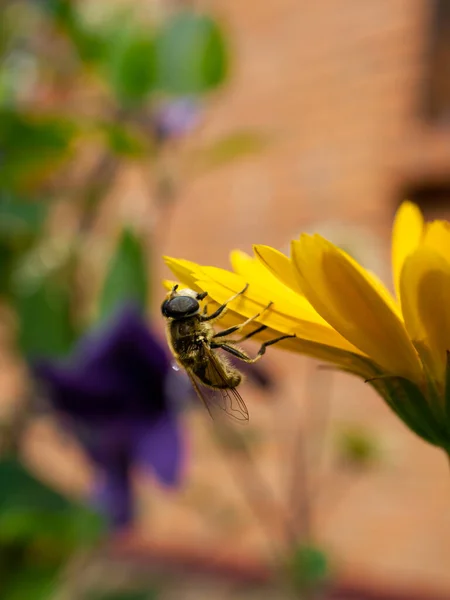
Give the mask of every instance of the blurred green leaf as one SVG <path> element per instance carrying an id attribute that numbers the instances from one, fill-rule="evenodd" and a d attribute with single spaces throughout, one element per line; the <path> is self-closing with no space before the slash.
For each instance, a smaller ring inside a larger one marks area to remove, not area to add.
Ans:
<path id="1" fill-rule="evenodd" d="M 348 466 L 359 468 L 365 468 L 376 462 L 379 457 L 379 449 L 377 441 L 370 433 L 358 427 L 347 427 L 338 433 L 336 446 L 339 457 L 342 462 Z"/>
<path id="2" fill-rule="evenodd" d="M 150 30 L 128 22 L 110 43 L 107 55 L 107 68 L 111 85 L 119 100 L 126 105 L 143 102 L 153 88 L 155 80 L 155 51 L 153 35 Z"/>
<path id="3" fill-rule="evenodd" d="M 135 591 L 119 592 L 121 591 L 113 592 L 97 592 L 90 595 L 88 597 L 86 600 L 156 600 L 158 597 L 158 591 L 155 589 L 149 589 L 140 591 Z"/>
<path id="4" fill-rule="evenodd" d="M 2 575 L 0 583 L 0 600 L 49 600 L 55 592 L 55 585 L 56 577 L 60 567 L 60 564 L 45 567 L 27 564 L 23 565 L 15 565 L 15 569 Z"/>
<path id="5" fill-rule="evenodd" d="M 143 245 L 136 233 L 126 227 L 122 233 L 108 269 L 99 301 L 99 316 L 102 320 L 110 316 L 120 304 L 130 301 L 135 302 L 143 309 L 147 306 L 148 292 L 148 279 L 146 255 Z"/>
<path id="6" fill-rule="evenodd" d="M 61 164 L 70 155 L 70 145 L 76 131 L 74 123 L 64 118 L 34 115 L 4 108 L 0 110 L 0 189 L 25 189 L 39 183 L 53 173 L 57 165 Z"/>
<path id="7" fill-rule="evenodd" d="M 0 193 L 0 294 L 10 295 L 12 277 L 16 266 L 25 253 L 29 251 L 41 232 L 47 214 L 48 206 L 42 202 L 31 202 L 9 195 Z"/>
<path id="8" fill-rule="evenodd" d="M 83 62 L 90 63 L 100 58 L 104 51 L 104 40 L 101 31 L 95 31 L 84 22 L 82 16 L 78 10 L 77 3 L 72 0 L 38 0 L 38 4 L 50 15 L 53 20 L 67 36 L 72 43 L 79 57 Z"/>
<path id="9" fill-rule="evenodd" d="M 269 143 L 269 138 L 258 131 L 244 131 L 234 132 L 214 142 L 209 146 L 197 152 L 194 156 L 194 160 L 208 168 L 222 166 L 242 157 L 256 154 L 266 149 Z"/>
<path id="10" fill-rule="evenodd" d="M 213 89 L 225 80 L 228 69 L 228 51 L 224 35 L 221 28 L 217 22 L 208 16 L 185 10 L 168 19 L 157 33 L 156 38 L 156 78 L 157 88 L 166 93 L 183 95 L 203 93 Z"/>
<path id="11" fill-rule="evenodd" d="M 74 270 L 76 266 L 75 256 L 71 247 L 63 240 L 44 240 L 27 253 L 14 272 L 12 280 L 12 294 L 19 322 L 19 346 L 27 359 L 62 356 L 68 352 L 75 340 L 76 333 L 72 310 L 73 286 Z"/>
<path id="12" fill-rule="evenodd" d="M 47 12 L 55 21 L 61 24 L 68 25 L 76 19 L 75 4 L 72 0 L 37 0 L 36 5 Z"/>
<path id="13" fill-rule="evenodd" d="M 99 126 L 105 137 L 107 146 L 113 153 L 123 157 L 138 158 L 147 155 L 150 149 L 148 141 L 142 133 L 129 126 L 118 123 L 104 123 Z"/>
<path id="14" fill-rule="evenodd" d="M 291 580 L 297 590 L 309 590 L 323 585 L 330 576 L 329 562 L 327 556 L 321 549 L 311 545 L 305 544 L 300 544 L 291 557 L 288 563 L 289 572 L 291 576 Z"/>
<path id="15" fill-rule="evenodd" d="M 48 210 L 48 206 L 44 202 L 28 201 L 9 195 L 0 193 L 0 239 L 14 241 L 18 238 L 34 236 L 40 233 L 43 224 L 46 218 Z"/>
<path id="16" fill-rule="evenodd" d="M 51 552 L 58 554 L 66 549 L 71 549 L 81 544 L 90 543 L 98 539 L 104 530 L 105 524 L 100 516 L 87 508 L 69 500 L 34 477 L 18 462 L 13 459 L 5 459 L 0 462 L 0 488 L 2 492 L 0 496 L 0 545 L 26 543 L 39 544 L 39 555 L 45 554 L 44 548 Z"/>
<path id="17" fill-rule="evenodd" d="M 71 291 L 68 286 L 49 277 L 37 282 L 35 286 L 16 288 L 15 293 L 15 304 L 19 319 L 19 346 L 28 359 L 60 356 L 68 353 L 75 339 L 75 334 L 71 311 Z"/>

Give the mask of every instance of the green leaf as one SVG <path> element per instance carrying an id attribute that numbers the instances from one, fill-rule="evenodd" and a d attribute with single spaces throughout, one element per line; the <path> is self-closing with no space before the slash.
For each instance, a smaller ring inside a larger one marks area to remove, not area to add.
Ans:
<path id="1" fill-rule="evenodd" d="M 157 589 L 146 589 L 148 590 L 136 591 L 130 591 L 102 592 L 96 592 L 88 596 L 87 600 L 156 600 L 159 595 Z"/>
<path id="2" fill-rule="evenodd" d="M 104 123 L 100 125 L 100 129 L 104 135 L 108 147 L 114 154 L 125 157 L 136 158 L 146 156 L 151 149 L 148 141 L 143 134 L 132 127 L 124 124 L 114 123 Z"/>
<path id="3" fill-rule="evenodd" d="M 367 432 L 359 428 L 353 427 L 347 427 L 338 433 L 337 446 L 340 459 L 347 465 L 358 468 L 363 468 L 369 466 L 375 462 L 379 456 L 379 450 L 377 440 Z"/>
<path id="4" fill-rule="evenodd" d="M 48 212 L 48 207 L 44 202 L 28 201 L 9 195 L 0 193 L 0 239 L 5 240 L 9 240 L 14 243 L 19 238 L 35 236 L 40 233 Z"/>
<path id="5" fill-rule="evenodd" d="M 446 428 L 445 418 L 440 414 L 436 414 L 436 410 L 440 412 L 441 408 L 438 402 L 433 398 L 428 399 L 424 394 L 425 390 L 421 389 L 411 381 L 399 376 L 380 376 L 368 381 L 385 400 L 392 409 L 404 422 L 411 430 L 428 442 L 446 449 L 449 447 L 448 436 Z M 428 393 L 432 392 L 432 387 L 428 386 Z"/>
<path id="6" fill-rule="evenodd" d="M 242 131 L 234 132 L 214 142 L 209 146 L 196 153 L 194 160 L 208 168 L 221 166 L 229 163 L 246 156 L 250 156 L 258 153 L 266 149 L 269 143 L 268 137 L 256 131 L 247 130 L 249 131 Z"/>
<path id="7" fill-rule="evenodd" d="M 129 229 L 125 228 L 122 233 L 108 269 L 101 294 L 99 305 L 99 316 L 101 320 L 110 316 L 120 304 L 130 301 L 135 302 L 143 309 L 147 306 L 148 292 L 148 280 L 146 256 L 143 245 L 136 233 Z"/>
<path id="8" fill-rule="evenodd" d="M 60 566 L 58 565 L 44 567 L 26 564 L 17 566 L 14 571 L 10 572 L 4 574 L 0 582 L 0 599 L 11 600 L 49 600 L 55 592 L 55 582 Z"/>
<path id="9" fill-rule="evenodd" d="M 66 35 L 72 44 L 81 60 L 86 63 L 90 63 L 100 58 L 104 50 L 104 41 L 100 32 L 95 31 L 85 23 L 79 11 L 76 3 L 71 0 L 39 0 L 39 4 Z"/>
<path id="10" fill-rule="evenodd" d="M 78 545 L 95 542 L 104 531 L 106 525 L 101 517 L 89 509 L 70 500 L 53 490 L 30 474 L 20 463 L 13 459 L 0 460 L 0 546 L 7 544 L 39 544 L 40 556 L 64 553 Z"/>
<path id="11" fill-rule="evenodd" d="M 11 284 L 14 271 L 21 259 L 32 247 L 41 231 L 47 214 L 48 206 L 42 202 L 30 202 L 17 198 L 12 195 L 5 196 L 0 194 L 0 294 L 11 295 Z"/>
<path id="12" fill-rule="evenodd" d="M 0 186 L 4 189 L 22 190 L 38 185 L 52 174 L 57 166 L 69 157 L 71 142 L 76 131 L 75 124 L 64 118 L 41 116 L 34 115 L 4 108 L 0 110 Z"/>
<path id="13" fill-rule="evenodd" d="M 48 357 L 57 357 L 68 353 L 75 339 L 75 333 L 71 311 L 71 289 L 66 285 L 49 277 L 37 282 L 36 286 L 24 287 L 15 290 L 15 304 L 19 319 L 19 346 L 28 359 Z"/>
<path id="14" fill-rule="evenodd" d="M 155 79 L 155 50 L 152 32 L 147 29 L 128 23 L 112 42 L 107 57 L 108 62 L 107 67 L 110 83 L 118 99 L 126 105 L 140 103 L 146 100 L 154 85 Z"/>
<path id="15" fill-rule="evenodd" d="M 19 345 L 27 359 L 61 356 L 69 351 L 75 340 L 76 334 L 71 301 L 73 294 L 72 286 L 74 269 L 76 265 L 75 256 L 71 247 L 62 241 L 51 240 L 34 247 L 23 259 L 13 274 L 12 286 L 12 294 L 19 322 Z"/>
<path id="16" fill-rule="evenodd" d="M 185 10 L 166 21 L 156 35 L 156 80 L 158 89 L 169 94 L 197 94 L 206 92 L 215 88 L 225 80 L 228 69 L 228 51 L 224 35 L 218 23 L 208 16 Z"/>
<path id="17" fill-rule="evenodd" d="M 330 574 L 329 563 L 326 554 L 320 549 L 311 545 L 303 544 L 298 546 L 288 562 L 288 566 L 292 582 L 297 590 L 304 591 L 316 587 L 322 586 L 328 578 Z"/>

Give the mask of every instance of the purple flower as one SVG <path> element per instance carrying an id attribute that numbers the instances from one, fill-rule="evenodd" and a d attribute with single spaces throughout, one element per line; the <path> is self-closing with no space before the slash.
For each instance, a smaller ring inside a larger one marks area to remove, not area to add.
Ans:
<path id="1" fill-rule="evenodd" d="M 101 469 L 102 479 L 94 492 L 94 501 L 105 510 L 115 525 L 126 525 L 132 518 L 132 498 L 130 480 L 130 469 L 133 464 L 147 468 L 165 485 L 174 486 L 179 482 L 182 463 L 182 440 L 175 409 L 175 394 L 186 389 L 172 384 L 175 375 L 164 347 L 135 308 L 126 306 L 116 314 L 113 319 L 81 340 L 72 356 L 65 362 L 46 361 L 36 365 L 34 370 L 39 380 L 46 386 L 51 404 L 64 419 L 69 421 L 89 454 Z"/>
<path id="2" fill-rule="evenodd" d="M 200 120 L 201 110 L 199 102 L 193 98 L 183 97 L 161 104 L 156 110 L 154 116 L 154 125 L 157 138 L 161 141 L 182 137 L 192 131 L 198 124 Z"/>

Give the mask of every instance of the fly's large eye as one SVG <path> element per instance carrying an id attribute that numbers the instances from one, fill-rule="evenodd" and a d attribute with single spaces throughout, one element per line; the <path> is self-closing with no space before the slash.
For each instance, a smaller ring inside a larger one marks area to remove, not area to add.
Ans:
<path id="1" fill-rule="evenodd" d="M 161 311 L 164 317 L 165 315 L 165 317 L 169 316 L 168 311 L 168 306 L 169 302 L 167 299 L 162 303 L 161 307 Z"/>
<path id="2" fill-rule="evenodd" d="M 162 312 L 165 317 L 176 319 L 181 319 L 186 318 L 195 314 L 198 312 L 200 307 L 198 301 L 190 296 L 176 296 L 165 301 L 162 306 Z"/>

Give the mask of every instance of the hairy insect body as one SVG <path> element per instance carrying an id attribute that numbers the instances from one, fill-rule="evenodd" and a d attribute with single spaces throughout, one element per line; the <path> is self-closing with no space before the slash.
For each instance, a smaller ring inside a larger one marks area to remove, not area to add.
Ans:
<path id="1" fill-rule="evenodd" d="M 214 331 L 213 324 L 227 311 L 227 305 L 243 295 L 249 286 L 235 294 L 225 303 L 221 305 L 212 313 L 208 315 L 205 309 L 201 312 L 200 302 L 207 296 L 206 292 L 199 293 L 190 289 L 179 290 L 176 284 L 161 305 L 161 311 L 166 320 L 168 344 L 176 361 L 186 372 L 197 394 L 204 404 L 211 416 L 213 408 L 219 408 L 238 421 L 247 421 L 249 417 L 247 408 L 237 388 L 244 378 L 241 372 L 229 363 L 219 351 L 226 352 L 237 359 L 247 363 L 254 363 L 264 355 L 267 347 L 288 338 L 296 336 L 292 334 L 286 334 L 265 342 L 261 346 L 256 356 L 252 358 L 237 346 L 237 342 L 246 340 L 266 329 L 266 325 L 261 325 L 237 340 L 230 337 L 255 321 L 261 313 L 255 314 L 242 323 L 218 332 Z M 210 393 L 204 394 L 201 386 L 210 388 Z M 268 310 L 273 303 L 269 303 L 263 310 Z"/>
<path id="2" fill-rule="evenodd" d="M 233 388 L 238 386 L 242 380 L 242 374 L 236 369 L 232 367 L 224 357 L 220 358 L 225 377 L 221 379 L 215 376 L 215 372 L 211 370 L 211 355 L 205 350 L 209 346 L 215 330 L 209 323 L 202 323 L 198 315 L 179 320 L 174 320 L 168 323 L 168 337 L 172 352 L 180 366 L 194 374 L 203 384 L 209 387 L 220 389 Z"/>

